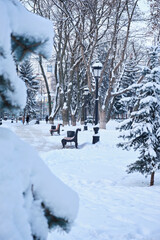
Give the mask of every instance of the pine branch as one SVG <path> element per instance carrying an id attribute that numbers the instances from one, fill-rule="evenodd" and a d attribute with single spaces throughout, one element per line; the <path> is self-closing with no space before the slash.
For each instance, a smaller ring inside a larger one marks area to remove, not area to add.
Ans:
<path id="1" fill-rule="evenodd" d="M 14 53 L 17 48 L 20 47 L 22 49 L 22 53 L 20 58 L 19 61 L 23 61 L 22 60 L 24 57 L 28 52 L 33 53 L 34 53 L 33 47 L 34 49 L 38 47 L 43 43 L 40 41 L 36 43 L 26 44 L 24 43 L 28 40 L 27 38 L 23 38 L 18 36 L 11 35 L 11 38 L 15 45 L 12 50 L 12 53 Z M 39 54 L 39 56 L 43 56 L 44 57 L 42 54 Z M 47 41 L 42 42 L 44 43 Z"/>

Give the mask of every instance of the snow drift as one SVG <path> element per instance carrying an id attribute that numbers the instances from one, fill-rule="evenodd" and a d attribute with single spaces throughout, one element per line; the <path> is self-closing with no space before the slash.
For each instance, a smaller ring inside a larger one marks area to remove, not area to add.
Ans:
<path id="1" fill-rule="evenodd" d="M 4 128 L 0 128 L 0 144 L 1 148 L 0 169 L 0 182 L 1 180 L 0 189 L 0 214 L 1 218 L 0 225 L 0 239 L 7 240 L 32 240 L 32 236 L 37 236 L 41 239 L 47 239 L 48 227 L 61 226 L 63 229 L 68 230 L 76 217 L 78 208 L 78 195 L 51 173 L 47 166 L 46 166 L 32 147 L 20 140 L 14 133 L 9 130 Z M 50 218 L 54 218 L 51 226 L 47 214 L 47 210 L 50 214 Z"/>

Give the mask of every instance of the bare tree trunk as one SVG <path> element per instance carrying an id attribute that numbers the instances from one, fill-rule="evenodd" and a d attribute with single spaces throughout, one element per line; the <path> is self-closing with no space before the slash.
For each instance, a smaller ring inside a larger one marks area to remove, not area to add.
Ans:
<path id="1" fill-rule="evenodd" d="M 155 172 L 153 172 L 151 173 L 150 186 L 153 186 L 154 184 L 154 178 Z"/>
<path id="2" fill-rule="evenodd" d="M 81 125 L 83 125 L 85 120 L 84 117 L 84 103 L 81 108 L 81 115 L 80 113 L 81 119 L 80 118 Z"/>
<path id="3" fill-rule="evenodd" d="M 75 115 L 71 115 L 71 124 L 72 126 L 76 126 L 76 119 Z"/>
<path id="4" fill-rule="evenodd" d="M 106 111 L 101 109 L 99 112 L 100 122 L 100 129 L 106 129 Z"/>
<path id="5" fill-rule="evenodd" d="M 110 121 L 109 120 L 111 119 L 111 114 L 113 105 L 110 105 L 108 111 L 107 112 L 106 119 L 106 123 Z"/>
<path id="6" fill-rule="evenodd" d="M 115 98 L 110 98 L 110 100 L 109 104 L 107 108 L 106 121 L 106 123 L 109 122 L 110 118 L 111 120 L 111 115 L 114 103 Z"/>
<path id="7" fill-rule="evenodd" d="M 50 124 L 54 124 L 54 119 L 51 117 L 49 117 L 49 122 Z"/>
<path id="8" fill-rule="evenodd" d="M 54 119 L 56 116 L 60 108 L 60 106 L 58 106 L 54 112 L 53 117 L 52 115 L 53 122 L 54 120 Z"/>
<path id="9" fill-rule="evenodd" d="M 39 63 L 41 70 L 45 83 L 48 97 L 48 105 L 49 115 L 51 115 L 51 109 L 52 111 L 51 106 L 51 97 L 49 89 L 49 87 L 46 75 L 45 76 L 45 72 L 42 64 L 42 58 L 40 55 L 39 59 Z"/>
<path id="10" fill-rule="evenodd" d="M 68 114 L 69 116 L 68 112 L 68 108 L 66 108 L 62 110 L 63 126 L 64 125 L 69 125 L 69 121 Z"/>

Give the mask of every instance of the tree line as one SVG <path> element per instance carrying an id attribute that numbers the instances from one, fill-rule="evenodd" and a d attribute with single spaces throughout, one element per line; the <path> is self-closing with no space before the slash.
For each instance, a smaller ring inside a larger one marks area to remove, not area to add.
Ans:
<path id="1" fill-rule="evenodd" d="M 77 120 L 84 121 L 84 90 L 87 86 L 89 90 L 88 101 L 88 109 L 89 115 L 94 115 L 95 83 L 91 68 L 92 63 L 98 58 L 102 63 L 103 67 L 99 81 L 99 114 L 100 128 L 105 128 L 106 124 L 113 115 L 119 111 L 126 112 L 131 110 L 133 106 L 125 107 L 119 100 L 128 94 L 134 94 L 135 90 L 131 90 L 132 84 L 141 82 L 143 78 L 142 70 L 139 64 L 147 65 L 147 50 L 144 43 L 148 33 L 151 38 L 153 28 L 159 29 L 158 23 L 153 20 L 158 16 L 153 6 L 153 2 L 158 4 L 158 1 L 151 1 L 151 18 L 148 20 L 139 9 L 138 0 L 99 0 L 79 0 L 75 1 L 71 0 L 64 1 L 60 0 L 22 0 L 21 2 L 31 11 L 44 17 L 50 19 L 53 23 L 55 31 L 55 35 L 53 43 L 54 53 L 54 73 L 56 85 L 56 95 L 54 101 L 54 106 L 51 110 L 51 101 L 50 92 L 46 82 L 49 106 L 49 115 L 54 119 L 58 112 L 62 115 L 63 123 L 67 125 L 71 119 L 71 125 L 75 125 Z M 139 22 L 147 22 L 148 22 L 149 32 L 137 28 Z M 45 79 L 42 58 L 40 58 L 39 63 L 41 67 L 42 73 Z"/>

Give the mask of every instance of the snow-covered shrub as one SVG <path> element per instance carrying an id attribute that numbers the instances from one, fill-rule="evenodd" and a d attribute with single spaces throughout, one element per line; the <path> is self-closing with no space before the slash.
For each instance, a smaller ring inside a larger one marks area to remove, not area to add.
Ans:
<path id="1" fill-rule="evenodd" d="M 58 226 L 67 231 L 68 231 L 77 214 L 78 206 L 78 199 L 77 194 L 64 184 L 58 178 L 54 176 L 32 148 L 20 140 L 10 131 L 1 127 L 0 130 L 0 209 L 0 239 L 7 240 L 45 240 L 49 229 Z M 52 24 L 47 20 L 33 14 L 28 11 L 16 0 L 0 0 L 0 107 L 1 111 L 11 110 L 12 111 L 20 108 L 24 108 L 26 101 L 26 90 L 24 82 L 17 76 L 15 63 L 13 57 L 18 61 L 28 57 L 31 53 L 35 53 L 45 57 L 50 57 L 52 51 L 53 31 Z"/>
<path id="2" fill-rule="evenodd" d="M 0 202 L 0 239 L 7 240 L 32 240 L 34 235 L 41 240 L 47 239 L 48 229 L 58 226 L 67 231 L 69 230 L 77 214 L 78 204 L 78 195 L 56 177 L 52 173 L 40 158 L 33 148 L 21 140 L 11 131 L 5 128 L 0 128 L 0 149 L 1 153 L 0 164 L 0 195 L 1 193 Z"/>

